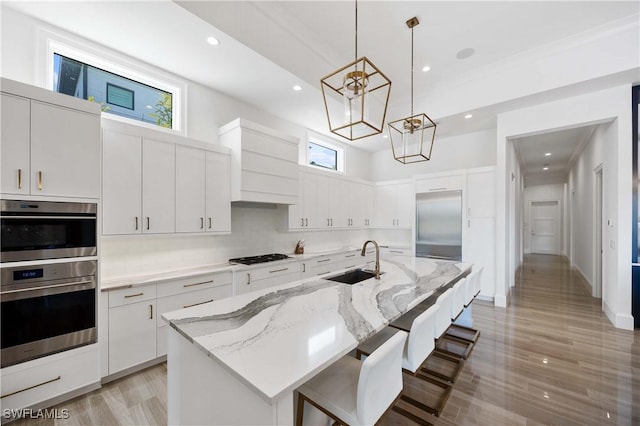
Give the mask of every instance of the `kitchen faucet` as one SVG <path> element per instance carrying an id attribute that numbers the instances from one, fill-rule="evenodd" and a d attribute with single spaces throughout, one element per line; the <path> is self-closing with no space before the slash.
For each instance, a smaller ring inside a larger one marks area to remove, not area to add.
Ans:
<path id="1" fill-rule="evenodd" d="M 376 251 L 375 266 L 373 272 L 375 275 L 375 279 L 380 279 L 380 272 L 379 251 L 379 246 L 377 242 L 373 240 L 367 240 L 362 247 L 361 256 L 365 257 L 366 246 L 367 248 L 368 243 L 372 243 L 375 247 Z"/>

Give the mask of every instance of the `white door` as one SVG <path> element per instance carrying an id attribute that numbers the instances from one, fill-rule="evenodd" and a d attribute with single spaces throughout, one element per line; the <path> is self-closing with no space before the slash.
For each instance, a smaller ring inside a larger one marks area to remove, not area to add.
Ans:
<path id="1" fill-rule="evenodd" d="M 530 214 L 531 244 L 531 252 L 541 254 L 558 254 L 559 231 L 558 227 L 559 223 L 559 206 L 557 201 L 540 201 L 531 203 Z"/>
<path id="2" fill-rule="evenodd" d="M 143 168 L 142 191 L 143 233 L 175 233 L 175 144 L 167 143 L 144 138 L 142 160 Z"/>
<path id="3" fill-rule="evenodd" d="M 378 227 L 390 227 L 395 226 L 396 214 L 396 185 L 382 185 L 375 187 L 375 207 L 374 211 L 375 215 L 375 225 Z"/>
<path id="4" fill-rule="evenodd" d="M 176 232 L 205 232 L 205 226 L 205 151 L 200 149 L 178 145 L 176 148 L 176 158 L 175 162 L 176 172 Z"/>
<path id="5" fill-rule="evenodd" d="M 412 227 L 414 222 L 413 217 L 413 213 L 415 210 L 415 193 L 412 183 L 405 183 L 396 185 L 396 226 L 405 227 Z"/>
<path id="6" fill-rule="evenodd" d="M 206 152 L 206 229 L 210 232 L 231 232 L 231 186 L 230 157 L 226 155 L 210 152 Z"/>

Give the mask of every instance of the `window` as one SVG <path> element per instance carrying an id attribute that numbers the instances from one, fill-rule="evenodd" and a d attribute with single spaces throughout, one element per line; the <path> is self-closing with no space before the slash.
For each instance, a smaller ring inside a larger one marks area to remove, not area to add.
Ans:
<path id="1" fill-rule="evenodd" d="M 332 149 L 327 147 L 313 142 L 309 142 L 308 147 L 309 148 L 308 159 L 309 164 L 314 166 L 333 170 L 337 170 L 338 159 L 337 150 Z"/>
<path id="2" fill-rule="evenodd" d="M 173 93 L 143 83 L 91 65 L 54 52 L 53 59 L 53 90 L 62 93 L 100 103 L 103 111 L 133 120 L 173 129 Z"/>

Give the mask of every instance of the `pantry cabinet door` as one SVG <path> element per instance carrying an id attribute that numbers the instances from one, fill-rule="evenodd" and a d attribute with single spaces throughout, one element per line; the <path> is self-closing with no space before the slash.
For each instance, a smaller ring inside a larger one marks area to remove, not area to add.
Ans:
<path id="1" fill-rule="evenodd" d="M 133 234 L 142 232 L 142 141 L 141 137 L 124 134 L 105 129 L 103 133 L 102 149 L 103 153 L 103 174 L 102 233 L 106 235 L 121 234 Z"/>
<path id="2" fill-rule="evenodd" d="M 414 222 L 415 198 L 414 188 L 412 183 L 396 184 L 396 226 L 403 227 L 412 227 Z"/>

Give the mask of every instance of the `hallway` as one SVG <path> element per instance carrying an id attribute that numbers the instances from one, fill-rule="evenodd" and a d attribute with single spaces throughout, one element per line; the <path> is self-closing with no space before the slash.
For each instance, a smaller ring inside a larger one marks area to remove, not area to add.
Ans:
<path id="1" fill-rule="evenodd" d="M 567 425 L 640 424 L 640 329 L 634 332 L 615 329 L 601 310 L 601 300 L 592 298 L 588 284 L 570 267 L 566 258 L 552 255 L 526 255 L 523 266 L 519 269 L 508 310 L 500 309 L 479 301 L 472 303 L 474 325 L 482 334 L 454 387 L 452 394 L 441 417 L 432 421 L 436 425 L 523 425 L 546 424 Z"/>

